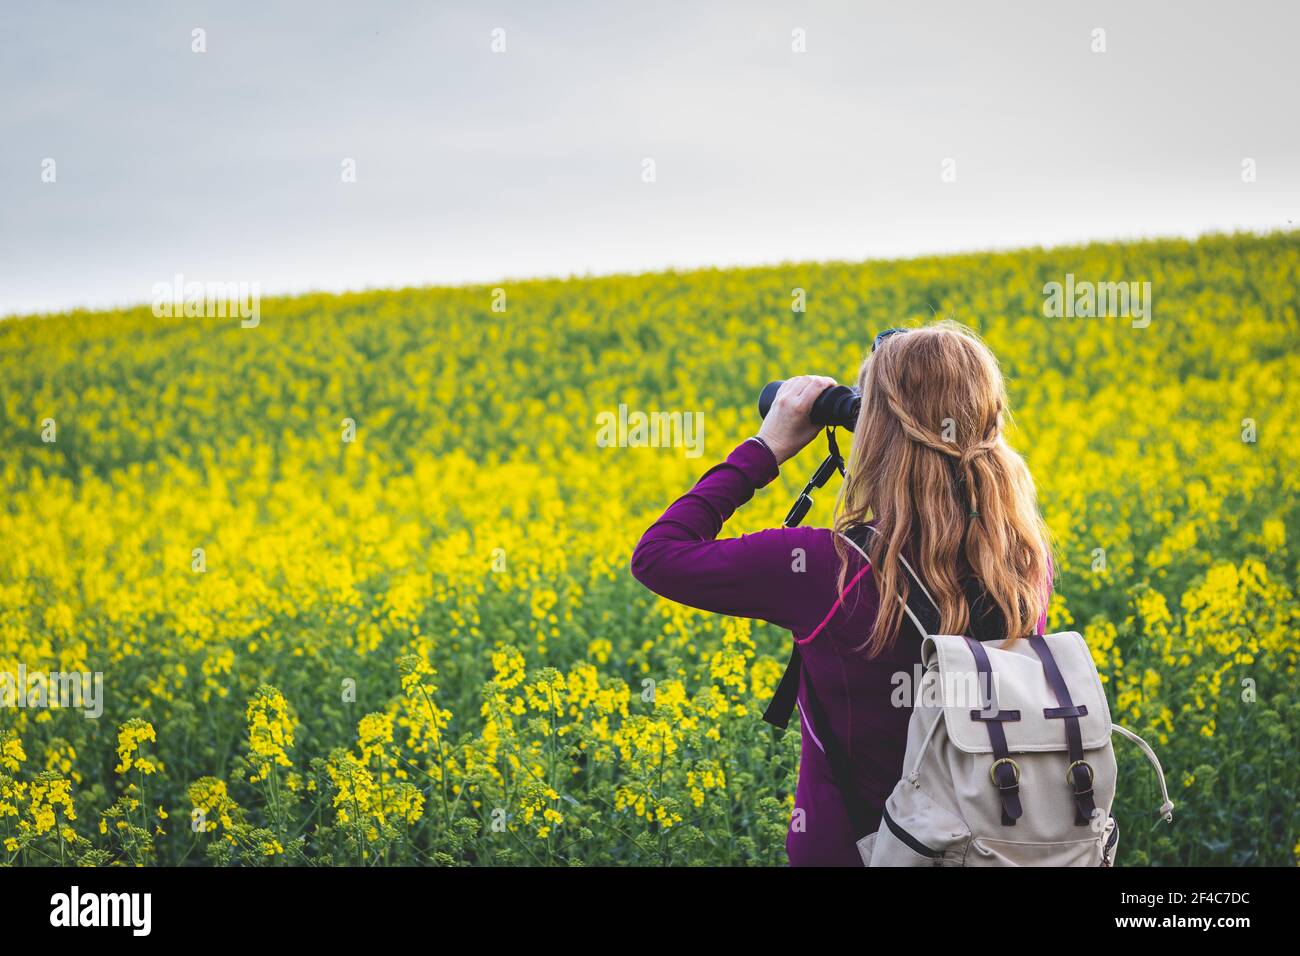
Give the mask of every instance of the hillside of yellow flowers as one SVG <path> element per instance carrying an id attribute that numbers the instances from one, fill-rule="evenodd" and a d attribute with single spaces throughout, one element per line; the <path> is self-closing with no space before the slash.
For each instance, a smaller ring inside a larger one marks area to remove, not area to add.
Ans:
<path id="1" fill-rule="evenodd" d="M 795 778 L 799 732 L 777 733 L 758 718 L 788 653 L 787 635 L 767 625 L 716 617 L 660 601 L 630 578 L 627 561 L 640 532 L 704 470 L 757 428 L 754 397 L 764 381 L 814 371 L 849 380 L 876 330 L 950 317 L 980 331 L 1004 363 L 1015 422 L 1010 438 L 1034 470 L 1058 568 L 1050 624 L 1082 631 L 1093 649 L 1116 718 L 1157 745 L 1180 810 L 1172 827 L 1157 819 L 1154 776 L 1134 749 L 1120 742 L 1121 864 L 1294 864 L 1300 855 L 1298 654 L 1300 538 L 1300 237 L 1281 232 L 862 263 L 816 264 L 264 299 L 254 328 L 236 318 L 156 317 L 150 307 L 0 321 L 0 862 L 13 865 L 782 864 Z M 1076 280 L 1151 282 L 1151 322 L 1044 315 L 1044 285 Z M 599 440 L 601 418 L 621 408 L 703 414 L 702 454 Z M 727 535 L 778 524 L 816 461 L 808 451 L 734 518 Z M 34 674 L 98 674 L 98 699 L 60 708 L 27 693 Z M 820 494 L 809 522 L 830 521 L 834 484 Z"/>

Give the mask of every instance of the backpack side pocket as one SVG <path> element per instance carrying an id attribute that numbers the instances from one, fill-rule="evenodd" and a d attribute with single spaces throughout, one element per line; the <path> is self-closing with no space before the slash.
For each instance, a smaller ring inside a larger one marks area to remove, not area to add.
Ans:
<path id="1" fill-rule="evenodd" d="M 870 866 L 962 866 L 971 840 L 971 831 L 958 816 L 940 805 L 916 784 L 901 780 L 884 805 L 880 827 L 876 833 L 870 859 Z"/>

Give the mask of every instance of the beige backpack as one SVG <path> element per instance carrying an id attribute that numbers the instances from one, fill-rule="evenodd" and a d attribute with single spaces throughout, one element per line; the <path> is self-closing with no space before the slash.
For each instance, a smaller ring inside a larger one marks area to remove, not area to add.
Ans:
<path id="1" fill-rule="evenodd" d="M 1111 813 L 1118 772 L 1110 734 L 1118 733 L 1137 744 L 1155 769 L 1163 799 L 1159 813 L 1170 822 L 1173 808 L 1158 759 L 1141 737 L 1111 722 L 1107 700 L 1091 654 L 1080 633 L 1063 632 L 1017 640 L 1004 649 L 1001 641 L 978 642 L 969 637 L 929 634 L 921 618 L 938 621 L 938 607 L 905 560 L 912 596 L 922 595 L 929 606 L 906 600 L 903 609 L 923 636 L 923 672 L 910 719 L 903 776 L 887 799 L 879 829 L 857 841 L 864 865 L 880 866 L 1111 866 L 1117 849 L 1118 827 Z"/>

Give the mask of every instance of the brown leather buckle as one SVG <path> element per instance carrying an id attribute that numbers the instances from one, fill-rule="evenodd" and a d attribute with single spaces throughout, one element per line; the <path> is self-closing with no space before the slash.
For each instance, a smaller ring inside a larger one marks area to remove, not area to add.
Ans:
<path id="1" fill-rule="evenodd" d="M 1020 769 L 1016 761 L 1009 757 L 1004 757 L 995 761 L 990 767 L 989 773 L 990 779 L 994 786 L 1001 791 L 1004 790 L 1012 790 L 1017 788 L 1020 780 Z M 998 782 L 996 775 L 996 770 L 999 765 L 1004 763 L 1010 766 L 1014 773 L 1014 783 L 1007 787 L 1002 787 Z"/>
<path id="2" fill-rule="evenodd" d="M 1073 789 L 1075 786 L 1075 782 L 1073 778 L 1073 771 L 1076 767 L 1081 766 L 1087 769 L 1089 777 L 1088 782 L 1088 786 L 1086 790 L 1074 789 L 1075 795 L 1091 794 L 1095 780 L 1095 772 L 1089 763 L 1085 760 L 1080 759 L 1071 763 L 1067 769 L 1066 774 L 1066 781 Z"/>

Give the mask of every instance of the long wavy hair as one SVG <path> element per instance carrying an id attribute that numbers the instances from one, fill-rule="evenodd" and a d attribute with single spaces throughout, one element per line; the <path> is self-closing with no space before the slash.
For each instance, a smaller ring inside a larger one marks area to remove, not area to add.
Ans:
<path id="1" fill-rule="evenodd" d="M 1034 483 L 1022 458 L 1007 444 L 1002 431 L 1009 413 L 1003 376 L 994 354 L 973 332 L 947 321 L 888 337 L 865 359 L 859 375 L 862 403 L 844 483 L 837 503 L 836 532 L 874 519 L 877 533 L 866 544 L 881 599 L 874 627 L 860 648 L 875 657 L 891 648 L 901 628 L 902 607 L 890 594 L 908 595 L 909 583 L 898 558 L 907 557 L 940 608 L 942 634 L 966 634 L 971 626 L 971 610 L 963 582 L 972 573 L 1002 614 L 1008 642 L 1032 634 L 1048 600 L 1049 538 L 1038 509 Z M 839 590 L 844 592 L 849 547 L 836 535 L 840 564 Z"/>

